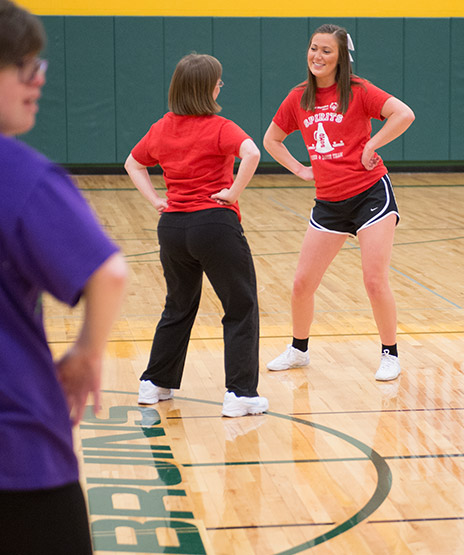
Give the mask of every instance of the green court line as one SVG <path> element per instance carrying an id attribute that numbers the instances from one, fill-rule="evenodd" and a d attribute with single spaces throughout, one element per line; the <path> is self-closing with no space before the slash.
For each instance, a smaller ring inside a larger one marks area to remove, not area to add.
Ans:
<path id="1" fill-rule="evenodd" d="M 451 241 L 460 240 L 464 239 L 464 236 L 458 236 L 456 237 L 451 237 L 439 239 L 434 239 L 418 241 L 417 241 L 394 243 L 393 247 L 402 246 L 407 246 L 421 244 L 429 244 L 439 242 L 446 242 Z"/>
<path id="2" fill-rule="evenodd" d="M 268 460 L 258 461 L 245 461 L 223 462 L 199 463 L 178 463 L 182 466 L 188 468 L 215 467 L 255 466 L 259 465 L 263 466 L 274 465 L 297 464 L 333 463 L 360 462 L 367 462 L 371 460 L 368 456 L 363 457 L 347 457 L 339 458 L 335 457 L 329 458 L 299 459 Z M 434 459 L 460 458 L 464 457 L 464 453 L 453 453 L 451 454 L 435 454 L 413 455 L 399 455 L 383 456 L 383 460 L 401 460 Z"/>
<path id="3" fill-rule="evenodd" d="M 178 463 L 185 467 L 191 468 L 204 467 L 236 466 L 274 465 L 291 464 L 323 463 L 338 462 L 354 462 L 367 461 L 371 460 L 367 457 L 357 457 L 335 458 L 337 457 L 322 459 L 318 458 L 312 459 L 295 459 L 252 461 L 217 462 L 207 463 Z"/>
<path id="4" fill-rule="evenodd" d="M 98 450 L 84 450 L 82 455 L 86 456 L 86 460 L 90 461 L 92 457 L 101 458 L 102 456 L 107 457 L 114 457 L 115 459 L 122 458 L 150 458 L 148 459 L 157 458 L 166 458 L 173 459 L 172 453 L 168 453 L 154 450 L 138 452 L 115 450 L 112 451 L 108 450 L 96 449 Z"/>
<path id="5" fill-rule="evenodd" d="M 268 191 L 285 189 L 296 190 L 315 190 L 315 185 L 299 185 L 291 186 L 293 185 L 261 186 L 255 186 L 251 185 L 247 186 L 246 190 L 268 190 Z M 403 188 L 459 188 L 464 187 L 464 184 L 401 184 L 393 185 L 394 189 Z M 78 187 L 79 191 L 92 192 L 110 192 L 127 191 L 138 192 L 136 188 L 127 187 L 121 188 L 108 188 Z M 155 190 L 166 191 L 166 187 L 154 187 Z"/>
<path id="6" fill-rule="evenodd" d="M 131 254 L 126 254 L 125 257 L 126 259 L 132 257 L 138 257 L 148 255 L 159 254 L 160 251 L 158 250 L 153 250 L 155 251 L 150 251 L 146 252 Z M 147 260 L 146 262 L 148 262 Z"/>
<path id="7" fill-rule="evenodd" d="M 422 244 L 429 244 L 443 242 L 455 241 L 464 239 L 464 236 L 457 236 L 455 237 L 451 237 L 418 241 L 404 242 L 394 243 L 393 247 L 417 245 Z M 300 251 L 287 251 L 283 252 L 257 253 L 252 253 L 253 258 L 272 256 L 281 256 L 298 255 Z M 128 254 L 125 255 L 125 259 L 150 255 L 159 254 L 160 250 L 154 250 L 140 253 Z M 349 246 L 344 246 L 340 249 L 341 251 L 356 250 L 360 250 L 359 245 L 347 245 Z M 151 260 L 144 260 L 145 263 L 154 262 L 158 262 L 160 259 L 155 259 Z M 265 230 L 271 233 L 275 233 L 275 230 Z M 255 232 L 261 232 L 263 231 L 257 230 Z M 119 240 L 124 242 L 124 239 Z M 251 231 L 247 231 L 248 234 Z"/>
<path id="8" fill-rule="evenodd" d="M 103 430 L 110 430 L 110 428 L 112 432 L 114 430 L 121 431 L 135 431 L 139 432 L 140 428 L 139 426 L 114 426 L 106 424 L 99 425 L 85 424 L 81 424 L 78 426 L 82 429 Z"/>
<path id="9" fill-rule="evenodd" d="M 212 531 L 233 530 L 263 529 L 276 528 L 308 527 L 333 526 L 336 522 L 308 522 L 304 523 L 280 524 L 257 525 L 237 526 L 211 527 L 206 527 L 206 530 Z"/>
<path id="10" fill-rule="evenodd" d="M 390 269 L 413 283 L 417 285 L 421 288 L 435 296 L 443 300 L 447 303 L 453 306 L 458 309 L 462 309 L 461 306 L 433 290 L 417 280 L 395 268 L 392 266 L 390 266 Z"/>
<path id="11" fill-rule="evenodd" d="M 459 458 L 464 457 L 464 453 L 457 453 L 445 454 L 435 454 L 413 455 L 395 455 L 382 457 L 386 460 L 406 460 L 427 459 L 438 459 L 455 458 Z"/>
<path id="12" fill-rule="evenodd" d="M 93 187 L 86 188 L 82 187 L 78 187 L 80 191 L 95 191 L 99 192 L 106 191 L 110 192 L 127 191 L 136 191 L 138 192 L 136 188 L 126 187 L 128 188 L 91 188 Z M 161 190 L 165 189 L 161 187 L 162 188 L 156 188 L 157 190 Z"/>
<path id="13" fill-rule="evenodd" d="M 392 179 L 393 189 L 406 188 L 426 188 L 424 189 L 433 188 L 459 188 L 464 187 L 464 183 L 462 184 L 398 184 L 394 184 Z M 271 191 L 275 189 L 305 190 L 306 189 L 310 190 L 311 189 L 315 190 L 315 185 L 299 185 L 291 186 L 293 185 L 271 186 L 252 186 L 247 186 L 246 190 L 252 189 L 259 190 L 266 190 Z"/>
<path id="14" fill-rule="evenodd" d="M 136 444 L 126 445 L 118 445 L 118 450 L 113 452 L 117 455 L 128 452 L 131 453 L 135 450 L 139 450 L 148 453 L 156 454 L 160 452 L 165 451 L 171 452 L 171 446 L 153 445 L 140 445 Z M 103 448 L 98 448 L 93 450 L 86 453 L 91 455 L 96 453 L 101 454 L 108 454 Z M 110 431 L 110 427 L 109 426 L 105 428 L 108 431 Z M 138 431 L 140 431 L 140 427 L 139 425 Z M 115 428 L 111 428 L 111 431 Z M 82 429 L 82 426 L 79 427 Z"/>
<path id="15" fill-rule="evenodd" d="M 99 484 L 122 485 L 126 486 L 129 485 L 143 485 L 155 487 L 160 485 L 157 479 L 145 479 L 111 478 L 106 478 L 90 477 L 85 480 L 89 484 Z"/>
<path id="16" fill-rule="evenodd" d="M 279 524 L 260 525 L 240 526 L 208 527 L 205 530 L 212 531 L 254 529 L 283 528 L 300 527 L 311 527 L 330 526 L 336 524 L 333 522 L 307 522 L 305 523 Z M 418 518 L 391 519 L 377 520 L 371 520 L 367 521 L 367 524 L 384 524 L 416 522 L 459 521 L 464 520 L 464 516 L 456 516 L 454 517 L 440 517 Z"/>
<path id="17" fill-rule="evenodd" d="M 398 331 L 397 336 L 417 336 L 438 335 L 442 336 L 459 334 L 463 334 L 464 330 L 456 330 L 418 331 Z M 378 332 L 366 332 L 364 333 L 341 333 L 319 334 L 314 334 L 311 336 L 314 340 L 316 338 L 363 337 L 374 337 L 378 336 Z M 108 344 L 119 343 L 140 343 L 153 342 L 153 337 L 149 338 L 131 338 L 127 339 L 121 338 L 112 338 L 107 341 Z M 190 338 L 190 341 L 206 341 L 223 340 L 222 336 L 209 337 L 204 337 Z M 50 340 L 47 342 L 51 345 L 63 345 L 75 343 L 73 339 L 69 339 L 67 340 Z M 261 335 L 259 339 L 283 339 L 288 338 L 288 335 Z M 448 308 L 446 309 L 422 309 L 425 310 L 459 310 L 456 308 Z"/>
<path id="18" fill-rule="evenodd" d="M 392 519 L 378 520 L 372 520 L 367 523 L 371 524 L 383 524 L 413 522 L 424 522 L 445 521 L 464 520 L 464 517 L 457 516 L 453 517 L 440 517 L 418 518 Z"/>
<path id="19" fill-rule="evenodd" d="M 306 413 L 292 413 L 292 416 L 310 416 L 325 415 L 354 414 L 377 414 L 388 413 L 417 412 L 451 411 L 459 411 L 464 410 L 464 407 L 445 407 L 437 408 L 425 408 L 403 409 L 389 409 L 371 410 L 343 411 L 325 411 Z"/>
<path id="20" fill-rule="evenodd" d="M 274 555 L 292 555 L 320 544 L 349 530 L 364 520 L 374 512 L 384 501 L 387 497 L 392 487 L 392 474 L 390 469 L 384 458 L 376 451 L 362 442 L 335 429 L 294 417 L 272 412 L 267 413 L 275 417 L 292 421 L 304 425 L 308 425 L 312 427 L 336 436 L 356 447 L 366 455 L 371 461 L 374 466 L 377 473 L 377 486 L 371 498 L 364 507 L 347 520 L 336 526 L 331 530 L 288 550 L 283 551 Z"/>

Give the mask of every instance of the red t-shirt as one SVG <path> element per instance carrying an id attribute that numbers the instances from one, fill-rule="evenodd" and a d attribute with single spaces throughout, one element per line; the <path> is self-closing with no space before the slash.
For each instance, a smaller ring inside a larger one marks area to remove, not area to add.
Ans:
<path id="1" fill-rule="evenodd" d="M 352 197 L 366 190 L 388 172 L 381 159 L 372 171 L 366 170 L 361 162 L 362 152 L 371 135 L 371 118 L 382 119 L 381 111 L 386 101 L 391 95 L 362 79 L 358 79 L 359 85 L 352 86 L 353 95 L 346 114 L 337 113 L 338 99 L 336 84 L 330 87 L 317 89 L 315 111 L 304 111 L 300 105 L 303 88 L 293 89 L 282 103 L 273 120 L 287 135 L 299 128 L 306 144 L 314 174 L 317 198 L 322 200 L 337 201 Z"/>
<path id="2" fill-rule="evenodd" d="M 209 197 L 225 188 L 230 188 L 234 181 L 233 170 L 235 157 L 238 157 L 240 147 L 244 140 L 250 138 L 240 127 L 233 122 L 217 115 L 205 116 L 182 116 L 168 112 L 165 116 L 152 125 L 149 131 L 132 150 L 132 155 L 136 161 L 145 166 L 153 166 L 158 164 L 162 167 L 167 188 L 168 207 L 164 212 L 192 212 L 212 208 L 225 208 Z M 238 202 L 226 208 L 231 208 L 240 216 Z"/>

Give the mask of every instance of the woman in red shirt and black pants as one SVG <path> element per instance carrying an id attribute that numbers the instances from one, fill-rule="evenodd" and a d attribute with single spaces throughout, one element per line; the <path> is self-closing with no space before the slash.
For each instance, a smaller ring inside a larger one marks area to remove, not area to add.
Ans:
<path id="1" fill-rule="evenodd" d="M 158 226 L 161 261 L 167 286 L 166 304 L 156 331 L 147 368 L 141 377 L 138 403 L 151 404 L 172 398 L 172 390 L 180 387 L 190 335 L 200 301 L 203 273 L 207 275 L 224 308 L 223 326 L 224 332 L 226 388 L 222 414 L 231 417 L 262 413 L 268 409 L 268 400 L 257 395 L 259 364 L 259 317 L 254 264 L 240 221 L 238 198 L 254 174 L 260 158 L 259 150 L 249 136 L 233 122 L 217 115 L 221 108 L 216 101 L 222 86 L 222 66 L 216 58 L 208 55 L 190 54 L 179 61 L 172 78 L 168 97 L 170 112 L 154 124 L 128 156 L 125 167 L 135 186 L 161 215 Z M 159 164 L 162 168 L 167 188 L 167 198 L 160 197 L 152 186 L 147 167 Z M 233 172 L 235 157 L 242 159 L 235 179 Z"/>

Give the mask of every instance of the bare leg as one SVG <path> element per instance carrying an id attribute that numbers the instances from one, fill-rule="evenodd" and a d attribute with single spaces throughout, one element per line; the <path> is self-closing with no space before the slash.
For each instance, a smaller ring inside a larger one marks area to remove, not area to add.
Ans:
<path id="1" fill-rule="evenodd" d="M 392 214 L 383 220 L 359 232 L 358 236 L 361 250 L 363 277 L 366 290 L 369 297 L 375 319 L 379 332 L 381 341 L 385 345 L 394 345 L 396 341 L 397 321 L 396 306 L 394 297 L 390 287 L 388 275 L 391 257 L 396 220 L 396 215 Z"/>
<path id="2" fill-rule="evenodd" d="M 347 235 L 320 231 L 308 226 L 301 250 L 298 264 L 295 275 L 292 294 L 292 310 L 293 334 L 295 338 L 304 339 L 308 337 L 314 314 L 314 295 L 328 267 L 345 242 Z"/>

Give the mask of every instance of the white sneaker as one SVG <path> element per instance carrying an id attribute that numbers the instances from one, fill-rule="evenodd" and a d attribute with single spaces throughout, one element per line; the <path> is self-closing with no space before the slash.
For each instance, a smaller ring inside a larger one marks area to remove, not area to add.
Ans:
<path id="1" fill-rule="evenodd" d="M 260 414 L 264 412 L 270 407 L 267 399 L 259 396 L 253 397 L 245 397 L 243 396 L 237 397 L 235 393 L 231 392 L 226 392 L 224 398 L 222 413 L 223 416 L 232 417 L 237 417 L 244 416 L 248 414 Z"/>
<path id="2" fill-rule="evenodd" d="M 310 363 L 309 350 L 303 352 L 295 348 L 291 345 L 288 345 L 286 350 L 283 353 L 267 364 L 267 369 L 274 371 L 288 370 L 288 369 L 306 366 Z"/>
<path id="3" fill-rule="evenodd" d="M 381 362 L 379 367 L 375 375 L 375 379 L 379 381 L 387 381 L 396 379 L 399 375 L 401 371 L 400 363 L 398 357 L 386 353 L 382 353 Z"/>
<path id="4" fill-rule="evenodd" d="M 154 404 L 159 402 L 159 401 L 171 399 L 173 396 L 173 390 L 156 386 L 149 380 L 141 380 L 139 388 L 139 392 L 138 403 L 143 404 Z"/>

